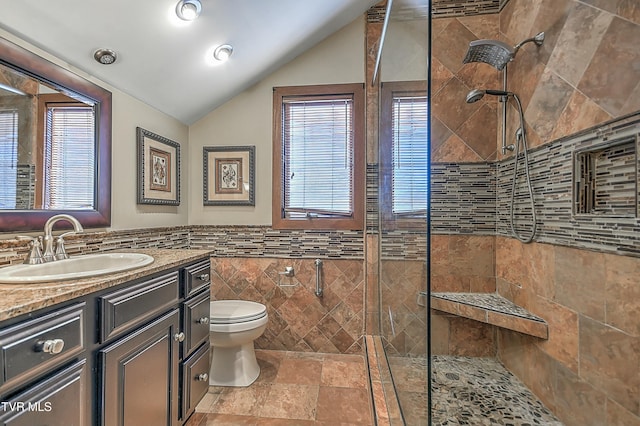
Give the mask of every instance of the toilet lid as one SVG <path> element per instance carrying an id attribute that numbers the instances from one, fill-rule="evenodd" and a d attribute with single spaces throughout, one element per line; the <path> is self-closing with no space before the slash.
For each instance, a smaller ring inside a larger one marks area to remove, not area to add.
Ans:
<path id="1" fill-rule="evenodd" d="M 227 324 L 245 322 L 261 318 L 266 315 L 266 307 L 262 304 L 256 302 L 240 300 L 219 300 L 217 301 L 212 301 L 210 305 L 211 309 L 210 318 L 210 322 L 216 324 Z"/>

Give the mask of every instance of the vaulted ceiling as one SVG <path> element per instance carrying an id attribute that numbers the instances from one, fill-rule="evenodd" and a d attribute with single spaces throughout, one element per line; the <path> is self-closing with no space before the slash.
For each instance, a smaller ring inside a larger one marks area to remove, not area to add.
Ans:
<path id="1" fill-rule="evenodd" d="M 0 28 L 124 92 L 187 124 L 191 124 L 228 100 L 366 12 L 377 0 L 202 0 L 202 12 L 197 20 L 187 23 L 177 18 L 175 13 L 177 0 L 20 0 L 0 2 Z M 231 44 L 234 50 L 230 61 L 221 64 L 210 59 L 211 50 L 220 44 Z M 117 53 L 117 61 L 110 65 L 99 64 L 93 59 L 94 50 L 107 47 Z"/>

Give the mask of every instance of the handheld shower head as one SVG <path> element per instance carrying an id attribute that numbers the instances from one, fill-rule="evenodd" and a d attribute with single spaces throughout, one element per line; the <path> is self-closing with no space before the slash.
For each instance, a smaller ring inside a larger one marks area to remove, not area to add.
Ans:
<path id="1" fill-rule="evenodd" d="M 479 89 L 474 89 L 469 92 L 466 97 L 466 103 L 473 103 L 478 101 L 483 98 L 485 94 L 496 96 L 506 97 L 510 96 L 514 96 L 514 93 L 506 91 L 489 89 L 485 90 Z"/>
<path id="2" fill-rule="evenodd" d="M 486 91 L 478 89 L 474 89 L 469 92 L 466 97 L 466 103 L 474 103 L 478 101 L 484 97 Z"/>

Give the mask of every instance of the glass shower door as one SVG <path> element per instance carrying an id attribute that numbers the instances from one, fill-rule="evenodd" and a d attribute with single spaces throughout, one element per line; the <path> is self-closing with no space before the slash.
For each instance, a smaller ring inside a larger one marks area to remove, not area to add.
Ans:
<path id="1" fill-rule="evenodd" d="M 430 2 L 426 0 L 394 0 L 388 20 L 380 64 L 379 129 L 379 268 L 381 339 L 391 375 L 392 389 L 386 392 L 388 401 L 395 394 L 402 419 L 391 424 L 428 425 L 428 379 L 427 264 L 429 243 L 427 227 L 428 173 L 429 166 L 427 97 L 429 48 Z"/>

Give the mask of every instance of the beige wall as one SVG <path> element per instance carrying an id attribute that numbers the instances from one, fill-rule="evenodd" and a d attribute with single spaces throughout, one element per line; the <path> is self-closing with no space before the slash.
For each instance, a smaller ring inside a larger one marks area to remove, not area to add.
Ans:
<path id="1" fill-rule="evenodd" d="M 344 28 L 212 112 L 191 126 L 189 137 L 190 144 L 189 169 L 189 223 L 196 225 L 207 224 L 236 225 L 271 225 L 272 115 L 272 87 L 281 86 L 364 82 L 364 18 L 359 18 Z M 202 147 L 207 146 L 237 146 L 256 145 L 255 192 L 255 206 L 203 206 L 203 192 Z"/>
<path id="2" fill-rule="evenodd" d="M 103 87 L 112 92 L 113 112 L 112 139 L 112 221 L 111 230 L 186 225 L 188 221 L 187 189 L 189 168 L 187 164 L 189 148 L 188 139 L 188 126 L 173 118 L 124 93 L 27 43 L 4 30 L 0 30 L 0 36 L 21 46 Z M 137 204 L 136 129 L 137 125 L 181 144 L 182 165 L 183 175 L 181 181 L 182 203 L 177 207 L 145 206 Z M 12 238 L 15 233 L 7 233 L 5 238 Z"/>
<path id="3" fill-rule="evenodd" d="M 271 152 L 272 120 L 272 86 L 364 82 L 364 18 L 359 18 L 350 24 L 255 85 L 249 88 L 190 127 L 105 83 L 94 78 L 4 31 L 0 31 L 0 36 L 16 43 L 55 63 L 72 71 L 113 92 L 113 124 L 112 223 L 111 230 L 174 226 L 193 224 L 228 224 L 263 225 L 271 223 Z M 202 147 L 217 146 L 256 145 L 256 207 L 203 207 L 202 202 Z M 137 205 L 136 130 L 138 126 L 181 144 L 181 205 L 176 206 Z M 8 233 L 5 238 L 11 238 L 14 233 Z"/>

